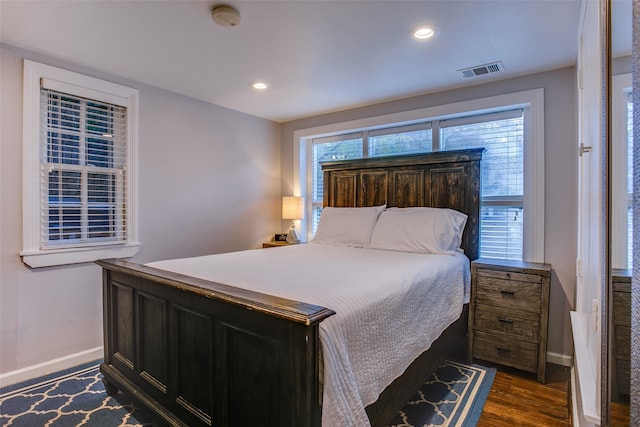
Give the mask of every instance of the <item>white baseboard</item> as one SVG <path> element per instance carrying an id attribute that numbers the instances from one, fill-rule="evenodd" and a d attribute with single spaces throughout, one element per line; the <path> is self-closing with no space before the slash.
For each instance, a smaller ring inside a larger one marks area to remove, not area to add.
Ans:
<path id="1" fill-rule="evenodd" d="M 573 360 L 572 356 L 558 353 L 547 352 L 547 362 L 552 363 L 563 366 L 568 367 L 572 366 Z"/>
<path id="2" fill-rule="evenodd" d="M 97 360 L 103 358 L 103 347 L 98 347 L 39 364 L 0 374 L 0 387 L 5 387 L 25 381 L 43 376 Z"/>

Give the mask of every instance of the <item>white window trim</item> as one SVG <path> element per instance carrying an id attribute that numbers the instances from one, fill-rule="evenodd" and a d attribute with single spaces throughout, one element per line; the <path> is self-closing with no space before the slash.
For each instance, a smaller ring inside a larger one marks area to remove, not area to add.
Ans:
<path id="1" fill-rule="evenodd" d="M 531 262 L 544 262 L 544 186 L 544 88 L 530 90 L 402 112 L 297 130 L 293 134 L 293 194 L 305 197 L 307 219 L 311 208 L 311 200 L 307 195 L 311 193 L 307 171 L 309 167 L 307 154 L 311 139 L 384 126 L 409 124 L 431 120 L 439 120 L 473 114 L 496 112 L 511 108 L 522 108 L 525 119 L 524 136 L 524 193 L 523 210 L 526 216 L 523 233 L 523 260 Z M 310 239 L 310 230 L 305 219 L 301 224 L 301 234 Z"/>
<path id="2" fill-rule="evenodd" d="M 24 59 L 23 108 L 23 250 L 19 253 L 24 263 L 33 268 L 95 261 L 99 259 L 131 257 L 139 250 L 138 234 L 137 175 L 138 143 L 138 90 L 32 61 Z M 125 241 L 85 247 L 41 249 L 41 239 L 40 164 L 39 152 L 40 148 L 40 89 L 41 79 L 55 81 L 67 88 L 73 87 L 76 95 L 83 95 L 90 98 L 107 99 L 111 102 L 127 107 L 127 169 L 128 173 L 127 210 L 127 237 Z"/>
<path id="3" fill-rule="evenodd" d="M 632 78 L 630 73 L 613 76 L 612 83 L 612 124 L 611 128 L 613 145 L 612 152 L 612 161 L 611 206 L 612 242 L 616 242 L 612 246 L 612 268 L 627 268 L 627 202 L 628 198 L 627 187 L 627 142 L 627 96 L 632 90 Z"/>

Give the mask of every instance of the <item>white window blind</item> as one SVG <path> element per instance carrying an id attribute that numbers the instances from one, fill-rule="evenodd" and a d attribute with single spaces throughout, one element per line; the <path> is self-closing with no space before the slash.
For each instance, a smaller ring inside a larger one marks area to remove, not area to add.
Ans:
<path id="1" fill-rule="evenodd" d="M 124 107 L 48 89 L 42 87 L 40 95 L 41 108 L 40 121 L 40 175 L 42 219 L 41 224 L 41 249 L 81 246 L 125 241 L 127 237 L 126 174 L 127 154 L 127 113 Z"/>
<path id="2" fill-rule="evenodd" d="M 432 151 L 432 132 L 430 123 L 409 126 L 389 128 L 371 131 L 368 132 L 368 157 L 373 157 L 400 154 L 422 153 Z"/>
<path id="3" fill-rule="evenodd" d="M 316 231 L 323 205 L 324 186 L 323 185 L 323 174 L 320 162 L 361 158 L 364 156 L 363 149 L 363 133 L 353 133 L 332 137 L 317 138 L 312 141 L 311 160 L 312 166 L 311 168 L 313 176 L 312 181 L 312 205 L 311 226 L 314 234 Z"/>
<path id="4" fill-rule="evenodd" d="M 507 112 L 444 121 L 440 122 L 441 132 L 440 137 L 441 149 L 448 150 L 481 147 L 486 149 L 481 162 L 481 213 L 480 236 L 480 257 L 523 260 L 523 218 L 524 182 L 523 117 L 521 109 Z"/>

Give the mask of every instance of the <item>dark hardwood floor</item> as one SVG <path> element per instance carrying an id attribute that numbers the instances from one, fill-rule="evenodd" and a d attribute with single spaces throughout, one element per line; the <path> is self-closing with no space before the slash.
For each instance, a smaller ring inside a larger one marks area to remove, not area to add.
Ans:
<path id="1" fill-rule="evenodd" d="M 496 365 L 497 371 L 496 376 L 477 426 L 482 427 L 535 427 L 556 427 L 571 426 L 570 391 L 569 379 L 570 375 L 569 368 L 553 364 L 546 364 L 547 380 L 545 385 L 536 381 L 535 376 L 527 373 Z M 487 367 L 487 362 L 479 362 Z"/>

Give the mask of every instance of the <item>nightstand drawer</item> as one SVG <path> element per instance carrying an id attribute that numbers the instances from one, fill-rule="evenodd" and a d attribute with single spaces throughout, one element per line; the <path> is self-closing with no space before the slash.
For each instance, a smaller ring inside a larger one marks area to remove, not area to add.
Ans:
<path id="1" fill-rule="evenodd" d="M 541 284 L 533 282 L 515 281 L 511 281 L 497 278 L 478 276 L 476 280 L 476 298 L 479 303 L 484 303 L 491 306 L 499 306 L 512 309 L 523 310 L 540 314 L 542 294 L 541 289 Z"/>
<path id="2" fill-rule="evenodd" d="M 518 310 L 513 310 L 505 308 L 489 306 L 482 304 L 478 304 L 475 313 L 475 326 L 476 330 L 488 332 L 498 332 L 537 342 L 539 338 L 540 324 L 539 314 Z"/>
<path id="3" fill-rule="evenodd" d="M 478 268 L 476 271 L 478 279 L 484 278 L 489 279 L 497 279 L 511 281 L 517 281 L 542 284 L 542 276 L 535 274 L 528 274 L 508 271 L 494 270 Z"/>
<path id="4" fill-rule="evenodd" d="M 538 365 L 538 343 L 522 341 L 512 338 L 476 331 L 474 337 L 473 352 L 473 356 L 477 358 L 498 363 L 527 371 L 536 372 Z"/>
<path id="5" fill-rule="evenodd" d="M 625 292 L 612 292 L 613 312 L 613 316 L 615 324 L 624 325 L 631 325 L 631 293 Z"/>
<path id="6" fill-rule="evenodd" d="M 631 342 L 631 327 L 629 326 L 616 325 L 614 328 L 615 352 L 616 357 L 627 359 L 630 359 L 631 351 L 630 352 Z"/>

